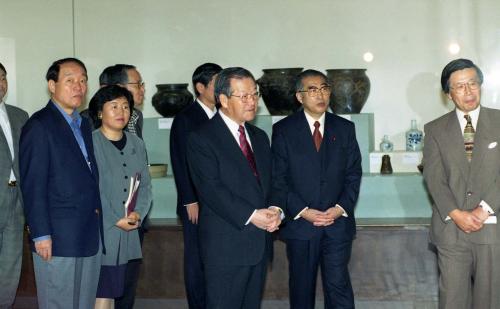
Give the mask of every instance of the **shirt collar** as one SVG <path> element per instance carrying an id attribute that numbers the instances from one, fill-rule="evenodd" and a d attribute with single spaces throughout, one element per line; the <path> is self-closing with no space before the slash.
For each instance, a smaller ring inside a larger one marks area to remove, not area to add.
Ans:
<path id="1" fill-rule="evenodd" d="M 202 108 L 209 118 L 210 119 L 216 114 L 217 110 L 214 106 L 214 109 L 212 110 L 207 106 L 198 98 L 196 100 L 197 102 Z"/>
<path id="2" fill-rule="evenodd" d="M 6 114 L 7 114 L 6 105 L 6 103 L 2 100 L 0 100 L 0 112 L 2 112 Z"/>
<path id="3" fill-rule="evenodd" d="M 468 115 L 470 115 L 472 124 L 475 129 L 477 128 L 477 124 L 479 116 L 481 106 L 479 104 L 478 107 L 474 110 L 469 112 Z M 463 125 L 464 128 L 466 123 L 467 122 L 464 117 L 464 116 L 466 113 L 456 108 L 456 114 L 460 124 L 464 124 Z"/>
<path id="4" fill-rule="evenodd" d="M 221 117 L 226 124 L 232 133 L 233 132 L 238 132 L 239 128 L 240 125 L 226 115 L 221 111 L 219 111 L 219 113 L 221 116 Z M 243 127 L 245 127 L 245 123 L 242 123 Z"/>
<path id="5" fill-rule="evenodd" d="M 314 132 L 315 126 L 314 128 L 314 124 L 317 120 L 320 124 L 319 130 L 323 135 L 324 130 L 325 116 L 326 113 L 323 113 L 318 120 L 315 119 L 311 116 L 304 110 L 304 113 L 309 126 L 312 132 Z"/>
<path id="6" fill-rule="evenodd" d="M 71 125 L 73 119 L 76 119 L 78 126 L 80 126 L 82 121 L 81 117 L 75 108 L 75 111 L 74 109 L 71 115 L 68 115 L 58 104 L 51 100 L 52 104 L 54 104 L 54 105 L 63 116 L 69 125 Z"/>

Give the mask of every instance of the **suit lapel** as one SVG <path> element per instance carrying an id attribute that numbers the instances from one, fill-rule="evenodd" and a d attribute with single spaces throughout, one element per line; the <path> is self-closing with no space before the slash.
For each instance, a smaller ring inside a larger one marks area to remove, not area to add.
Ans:
<path id="1" fill-rule="evenodd" d="M 52 112 L 56 122 L 57 120 L 56 128 L 60 128 L 60 132 L 58 132 L 62 140 L 69 141 L 68 148 L 79 158 L 81 162 L 85 167 L 85 169 L 91 173 L 87 163 L 70 126 L 64 117 L 54 104 L 51 100 L 47 106 Z M 85 141 L 85 137 L 84 139 L 88 152 L 92 148 L 88 148 L 88 141 Z"/>
<path id="2" fill-rule="evenodd" d="M 22 119 L 18 119 L 12 111 L 10 107 L 6 105 L 6 108 L 12 133 L 13 142 L 14 150 L 14 154 L 18 154 L 19 152 L 19 143 L 18 143 L 20 135 L 22 126 L 21 121 L 22 123 Z M 18 158 L 14 158 L 15 161 Z"/>
<path id="3" fill-rule="evenodd" d="M 7 140 L 4 132 L 2 127 L 0 127 L 0 144 L 1 144 L 6 146 L 2 147 L 3 150 L 7 155 L 10 161 L 12 162 L 12 157 L 9 148 Z"/>
<path id="4" fill-rule="evenodd" d="M 470 164 L 471 173 L 479 173 L 483 160 L 484 156 L 488 150 L 488 144 L 496 139 L 490 136 L 489 128 L 495 127 L 490 122 L 487 112 L 482 108 L 480 112 L 477 124 L 476 132 L 474 136 L 474 146 L 471 163 Z"/>
<path id="5" fill-rule="evenodd" d="M 327 112 L 325 116 L 324 133 L 321 149 L 321 153 L 323 154 L 322 161 L 325 167 L 323 170 L 325 171 L 328 170 L 330 162 L 335 161 L 329 157 L 333 154 L 334 156 L 335 149 L 338 145 L 336 133 L 336 125 L 334 117 Z"/>

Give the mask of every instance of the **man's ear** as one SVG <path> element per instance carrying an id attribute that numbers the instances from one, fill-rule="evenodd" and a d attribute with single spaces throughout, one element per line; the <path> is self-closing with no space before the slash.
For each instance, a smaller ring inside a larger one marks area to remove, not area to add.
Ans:
<path id="1" fill-rule="evenodd" d="M 196 83 L 195 87 L 198 93 L 200 93 L 200 94 L 204 92 L 205 88 L 206 88 L 202 83 L 198 82 L 199 83 Z"/>
<path id="2" fill-rule="evenodd" d="M 51 94 L 54 94 L 55 92 L 55 83 L 57 83 L 53 80 L 49 80 L 48 83 L 48 89 Z"/>
<path id="3" fill-rule="evenodd" d="M 298 101 L 302 104 L 303 104 L 303 101 L 302 94 L 298 92 L 295 93 L 295 94 Z"/>
<path id="4" fill-rule="evenodd" d="M 219 96 L 219 100 L 222 107 L 226 109 L 228 108 L 228 106 L 229 102 L 228 104 L 229 98 L 224 94 L 220 94 Z"/>
<path id="5" fill-rule="evenodd" d="M 449 100 L 452 100 L 452 97 L 449 91 L 446 95 Z"/>

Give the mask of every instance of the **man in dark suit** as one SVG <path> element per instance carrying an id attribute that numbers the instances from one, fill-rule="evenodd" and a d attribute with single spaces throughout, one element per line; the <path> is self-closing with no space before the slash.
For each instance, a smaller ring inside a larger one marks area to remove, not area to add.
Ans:
<path id="1" fill-rule="evenodd" d="M 99 276 L 102 238 L 102 223 L 98 181 L 98 172 L 93 150 L 90 127 L 87 121 L 79 116 L 77 110 L 85 96 L 87 89 L 87 75 L 85 66 L 80 60 L 73 58 L 65 58 L 54 62 L 48 70 L 46 77 L 51 98 L 46 106 L 31 116 L 23 128 L 20 140 L 19 160 L 21 179 L 21 185 L 25 214 L 33 246 L 33 256 L 39 308 L 94 308 L 97 285 Z"/>
<path id="2" fill-rule="evenodd" d="M 189 309 L 205 309 L 205 288 L 203 270 L 199 249 L 198 226 L 199 204 L 191 178 L 189 174 L 186 152 L 187 136 L 201 125 L 213 117 L 217 113 L 214 91 L 215 76 L 223 69 L 218 65 L 213 63 L 205 63 L 195 69 L 192 78 L 193 86 L 197 99 L 175 116 L 170 133 L 170 154 L 177 191 L 177 214 L 182 219 L 184 242 L 184 278 Z"/>
<path id="3" fill-rule="evenodd" d="M 271 157 L 269 140 L 265 132 L 247 122 L 254 120 L 259 96 L 254 78 L 250 72 L 242 68 L 227 68 L 218 73 L 215 85 L 215 96 L 221 107 L 217 115 L 194 131 L 188 139 L 187 156 L 191 175 L 201 207 L 200 211 L 199 226 L 201 255 L 204 266 L 206 285 L 207 308 L 229 309 L 244 308 L 260 308 L 268 258 L 271 247 L 270 232 L 275 231 L 282 220 L 276 207 L 269 207 L 268 199 L 271 183 Z"/>
<path id="4" fill-rule="evenodd" d="M 325 308 L 354 308 L 354 299 L 348 271 L 348 265 L 353 239 L 356 229 L 354 217 L 354 207 L 357 201 L 362 173 L 360 152 L 356 138 L 354 124 L 345 119 L 327 112 L 331 88 L 324 73 L 312 70 L 306 70 L 298 76 L 296 86 L 296 96 L 304 109 L 274 124 L 272 141 L 273 161 L 273 193 L 272 204 L 284 208 L 288 219 L 279 233 L 286 242 L 289 265 L 289 291 L 291 308 L 300 309 L 313 309 L 315 301 L 316 280 L 319 264 L 321 268 L 325 303 Z"/>
<path id="5" fill-rule="evenodd" d="M 21 109 L 7 104 L 3 101 L 8 89 L 7 72 L 4 66 L 0 62 L 0 182 L 0 233 L 0 308 L 10 308 L 14 301 L 21 271 L 23 230 L 24 226 L 24 219 L 21 194 L 19 188 L 19 172 L 18 149 L 20 135 L 22 127 L 28 118 L 28 114 Z"/>
<path id="6" fill-rule="evenodd" d="M 137 107 L 142 106 L 144 101 L 145 89 L 145 84 L 142 79 L 141 75 L 135 66 L 127 64 L 115 64 L 104 69 L 99 78 L 99 83 L 101 87 L 109 85 L 118 85 L 123 87 L 131 92 L 134 102 L 134 107 L 131 113 L 130 118 L 125 130 L 137 136 L 142 139 L 143 118 L 143 114 Z M 139 278 L 140 268 L 143 259 L 137 259 L 128 261 L 126 268 L 125 283 L 124 293 L 122 297 L 115 299 L 115 309 L 130 309 L 134 308 L 136 290 Z M 144 236 L 148 223 L 148 217 L 143 218 L 143 223 L 138 229 L 141 245 L 142 246 Z M 91 125 L 92 129 L 96 129 L 88 113 L 88 109 L 81 111 L 81 115 L 87 118 Z"/>
<path id="7" fill-rule="evenodd" d="M 454 102 L 456 109 L 425 125 L 424 176 L 428 190 L 433 199 L 433 209 L 430 232 L 430 239 L 437 249 L 439 273 L 439 308 L 468 309 L 485 309 L 500 308 L 500 267 L 498 262 L 500 258 L 500 229 L 497 222 L 497 215 L 500 209 L 500 123 L 500 111 L 481 106 L 481 86 L 483 82 L 483 75 L 480 69 L 469 59 L 456 59 L 447 64 L 441 74 L 441 84 L 443 92 Z"/>

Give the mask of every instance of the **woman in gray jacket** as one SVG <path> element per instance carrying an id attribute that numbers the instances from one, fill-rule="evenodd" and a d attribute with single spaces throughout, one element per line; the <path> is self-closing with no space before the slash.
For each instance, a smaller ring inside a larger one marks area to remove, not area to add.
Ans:
<path id="1" fill-rule="evenodd" d="M 104 239 L 106 250 L 106 254 L 102 256 L 102 263 L 97 295 L 96 308 L 114 308 L 114 298 L 121 297 L 123 293 L 126 264 L 130 260 L 143 258 L 137 229 L 150 208 L 152 198 L 150 177 L 147 164 L 146 150 L 143 141 L 134 135 L 122 130 L 128 123 L 133 105 L 133 99 L 129 91 L 122 87 L 113 85 L 104 87 L 98 90 L 89 103 L 89 113 L 98 129 L 93 132 L 93 142 L 95 155 L 99 171 L 99 184 L 102 207 L 104 228 Z"/>

